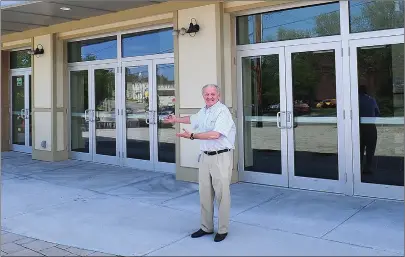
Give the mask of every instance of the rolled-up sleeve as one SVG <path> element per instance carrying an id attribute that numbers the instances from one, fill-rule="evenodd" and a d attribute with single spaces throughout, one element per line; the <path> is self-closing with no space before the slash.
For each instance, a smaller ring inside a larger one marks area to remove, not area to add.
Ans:
<path id="1" fill-rule="evenodd" d="M 225 110 L 221 111 L 216 120 L 214 130 L 215 131 L 221 134 L 226 137 L 228 136 L 234 124 L 232 117 L 229 111 L 230 110 Z"/>
<path id="2" fill-rule="evenodd" d="M 190 122 L 193 130 L 196 130 L 198 127 L 199 123 L 199 119 L 201 112 L 201 110 L 195 114 L 191 115 L 190 118 Z"/>

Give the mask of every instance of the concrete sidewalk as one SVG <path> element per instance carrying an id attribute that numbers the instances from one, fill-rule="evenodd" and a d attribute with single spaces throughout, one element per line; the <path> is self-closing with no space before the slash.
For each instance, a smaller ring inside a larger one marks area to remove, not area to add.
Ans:
<path id="1" fill-rule="evenodd" d="M 2 153 L 2 227 L 4 231 L 45 241 L 53 245 L 49 249 L 65 247 L 75 249 L 60 255 L 65 256 L 105 253 L 124 256 L 137 255 L 171 255 L 175 256 L 206 255 L 264 255 L 268 256 L 283 255 L 345 255 L 349 256 L 360 255 L 367 256 L 376 255 L 404 256 L 404 202 L 352 197 L 240 183 L 232 185 L 232 198 L 231 223 L 228 237 L 223 242 L 215 243 L 212 236 L 192 240 L 189 235 L 199 227 L 199 201 L 197 184 L 178 181 L 172 175 L 82 162 L 72 160 L 55 163 L 46 163 L 32 160 L 30 156 L 13 153 Z M 34 252 L 54 256 L 58 253 Z M 22 255 L 14 250 L 13 255 Z"/>

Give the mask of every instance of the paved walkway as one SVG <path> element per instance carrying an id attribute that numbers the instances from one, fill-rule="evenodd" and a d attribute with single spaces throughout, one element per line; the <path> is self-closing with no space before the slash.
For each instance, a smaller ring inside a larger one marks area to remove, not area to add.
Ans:
<path id="1" fill-rule="evenodd" d="M 2 230 L 1 233 L 1 256 L 113 256 L 115 255 L 88 250 L 78 248 L 64 245 L 48 242 L 41 240 L 12 233 Z"/>
<path id="2" fill-rule="evenodd" d="M 404 202 L 348 197 L 331 194 L 294 190 L 243 183 L 232 185 L 232 201 L 230 234 L 222 243 L 215 243 L 212 236 L 192 240 L 189 235 L 199 227 L 199 216 L 198 185 L 175 180 L 173 175 L 81 162 L 72 160 L 55 163 L 47 163 L 32 160 L 30 156 L 13 153 L 2 153 L 2 230 L 10 233 L 2 235 L 2 251 L 12 255 L 34 254 L 69 256 L 106 254 L 125 256 L 151 255 L 158 256 L 256 255 L 277 256 L 283 255 L 348 256 L 360 255 L 367 256 L 404 256 Z"/>

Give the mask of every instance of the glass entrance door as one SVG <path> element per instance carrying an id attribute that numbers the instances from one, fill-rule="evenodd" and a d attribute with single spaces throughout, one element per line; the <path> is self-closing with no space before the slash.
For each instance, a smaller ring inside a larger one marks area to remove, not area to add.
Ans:
<path id="1" fill-rule="evenodd" d="M 239 102 L 239 117 L 244 117 L 238 128 L 243 132 L 243 139 L 239 142 L 240 148 L 240 160 L 239 164 L 243 163 L 241 174 L 243 180 L 252 182 L 306 189 L 333 192 L 343 192 L 346 179 L 344 169 L 344 125 L 342 88 L 341 77 L 341 43 L 327 43 L 301 46 L 294 46 L 244 51 L 239 53 L 239 87 L 242 92 Z"/>
<path id="2" fill-rule="evenodd" d="M 285 65 L 284 48 L 275 48 L 250 51 L 246 51 L 240 53 L 238 69 L 239 79 L 239 86 L 242 93 L 239 100 L 238 117 L 243 117 L 242 122 L 239 122 L 239 131 L 243 131 L 243 137 L 240 137 L 240 159 L 239 166 L 243 171 L 241 172 L 242 180 L 256 183 L 260 183 L 283 186 L 288 186 L 287 153 L 287 132 L 285 128 L 286 100 L 285 75 Z"/>
<path id="3" fill-rule="evenodd" d="M 346 174 L 344 170 L 344 141 L 344 104 L 342 78 L 341 43 L 333 43 L 316 44 L 286 47 L 285 53 L 286 59 L 286 85 L 287 107 L 286 124 L 288 136 L 288 170 L 290 187 L 339 193 L 345 192 Z"/>
<path id="4" fill-rule="evenodd" d="M 124 62 L 122 69 L 123 92 L 121 92 L 121 106 L 122 120 L 121 125 L 123 129 L 122 138 L 123 161 L 124 165 L 147 170 L 154 170 L 168 172 L 175 172 L 175 131 L 174 126 L 162 123 L 162 119 L 170 113 L 174 113 L 175 104 L 174 66 L 172 57 L 167 59 L 148 60 L 132 62 Z"/>
<path id="5" fill-rule="evenodd" d="M 403 200 L 404 178 L 404 41 L 403 36 L 388 37 L 356 40 L 350 42 L 351 86 L 351 101 L 353 112 L 352 126 L 354 189 L 354 194 Z"/>
<path id="6" fill-rule="evenodd" d="M 11 140 L 12 150 L 15 151 L 30 153 L 32 152 L 32 115 L 30 102 L 31 94 L 31 71 L 20 71 L 18 72 L 13 72 L 11 76 L 11 88 Z"/>
<path id="7" fill-rule="evenodd" d="M 83 69 L 77 68 L 70 71 L 70 81 L 71 133 L 71 154 L 73 158 L 78 159 L 111 164 L 119 164 L 119 153 L 118 137 L 117 118 L 118 111 L 116 102 L 118 98 L 116 89 L 117 79 L 116 73 L 117 65 L 94 65 Z"/>

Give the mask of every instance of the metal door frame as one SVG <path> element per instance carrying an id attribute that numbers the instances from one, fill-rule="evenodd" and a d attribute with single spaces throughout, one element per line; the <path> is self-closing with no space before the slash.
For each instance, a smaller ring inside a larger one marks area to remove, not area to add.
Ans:
<path id="1" fill-rule="evenodd" d="M 242 181 L 288 187 L 289 183 L 288 179 L 287 138 L 286 123 L 281 121 L 285 119 L 281 116 L 285 116 L 286 110 L 286 98 L 285 69 L 285 60 L 284 47 L 275 47 L 271 48 L 260 49 L 241 51 L 237 52 L 237 63 L 238 61 L 237 70 L 238 105 L 237 111 L 239 136 L 238 137 L 239 154 L 238 171 Z M 243 77 L 242 58 L 247 57 L 255 57 L 264 56 L 267 55 L 279 55 L 279 75 L 280 109 L 278 118 L 270 117 L 250 117 L 254 119 L 260 119 L 261 121 L 276 122 L 279 129 L 280 129 L 281 165 L 281 174 L 264 173 L 245 170 L 244 145 L 244 125 L 245 121 L 243 95 Z"/>
<path id="2" fill-rule="evenodd" d="M 90 120 L 88 129 L 92 131 L 90 141 L 90 150 L 91 148 L 93 162 L 98 163 L 110 164 L 115 165 L 119 165 L 120 145 L 120 128 L 118 120 L 119 95 L 118 89 L 119 87 L 119 77 L 118 66 L 116 62 L 105 64 L 95 64 L 90 66 L 89 69 L 90 72 L 89 77 L 91 83 L 89 85 L 89 92 L 91 97 L 89 99 L 89 108 L 90 106 L 89 117 Z M 96 133 L 97 132 L 96 125 L 97 121 L 96 120 L 95 91 L 96 87 L 95 82 L 95 71 L 104 69 L 113 69 L 115 77 L 114 81 L 115 83 L 115 120 L 116 128 L 115 126 L 116 150 L 116 156 L 109 156 L 96 153 Z"/>
<path id="3" fill-rule="evenodd" d="M 12 151 L 22 152 L 27 153 L 32 153 L 32 146 L 29 145 L 30 137 L 30 113 L 31 97 L 29 93 L 30 91 L 30 83 L 29 79 L 32 73 L 32 68 L 22 68 L 20 69 L 10 70 L 9 83 L 9 87 L 10 105 L 9 109 L 10 121 L 10 146 Z M 22 145 L 13 144 L 13 93 L 12 78 L 17 76 L 24 76 L 24 106 L 25 108 L 21 110 L 21 114 L 25 121 L 24 122 L 25 136 L 24 134 L 25 143 L 26 144 Z M 34 144 L 34 142 L 31 143 Z"/>
<path id="4" fill-rule="evenodd" d="M 369 47 L 383 45 L 392 45 L 404 43 L 404 39 L 403 34 L 399 36 L 391 36 L 376 38 L 372 38 L 353 40 L 349 40 L 350 58 L 350 63 L 351 81 L 350 85 L 351 89 L 351 101 L 353 117 L 351 125 L 352 130 L 352 134 L 351 138 L 352 144 L 353 159 L 352 163 L 353 179 L 354 195 L 363 196 L 368 196 L 382 198 L 401 200 L 404 200 L 404 186 L 399 186 L 365 183 L 361 182 L 360 155 L 359 121 L 358 98 L 358 89 L 357 52 L 357 48 L 362 47 Z M 404 117 L 393 118 L 393 122 L 403 122 Z"/>
<path id="5" fill-rule="evenodd" d="M 328 192 L 339 193 L 345 193 L 347 177 L 345 169 L 345 117 L 344 113 L 345 107 L 343 87 L 342 78 L 343 78 L 342 61 L 342 47 L 341 42 L 331 42 L 325 43 L 294 46 L 289 46 L 285 48 L 287 101 L 287 112 L 290 118 L 287 122 L 288 137 L 288 170 L 290 187 L 295 188 Z M 337 112 L 336 121 L 335 118 L 324 117 L 325 123 L 332 123 L 337 125 L 338 150 L 337 148 L 339 176 L 338 180 L 323 179 L 317 178 L 301 177 L 295 176 L 294 171 L 295 148 L 294 117 L 293 105 L 292 68 L 292 61 L 291 57 L 293 53 L 300 53 L 320 51 L 327 51 L 330 50 L 334 50 L 335 58 L 336 95 L 337 107 Z"/>

